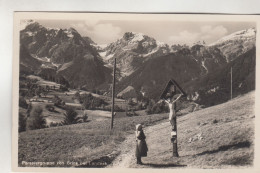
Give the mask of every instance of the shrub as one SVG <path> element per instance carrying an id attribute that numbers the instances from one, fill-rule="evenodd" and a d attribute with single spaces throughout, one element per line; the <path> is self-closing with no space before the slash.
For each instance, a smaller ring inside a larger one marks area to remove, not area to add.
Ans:
<path id="1" fill-rule="evenodd" d="M 46 121 L 42 115 L 42 111 L 44 110 L 38 106 L 36 107 L 35 107 L 31 110 L 30 115 L 30 116 L 27 120 L 26 129 L 31 130 L 39 129 L 47 127 L 46 126 Z"/>
<path id="2" fill-rule="evenodd" d="M 165 102 L 161 102 L 156 104 L 155 104 L 152 109 L 152 112 L 156 114 L 161 113 L 169 112 L 169 108 L 168 105 L 165 104 Z"/>
<path id="3" fill-rule="evenodd" d="M 75 124 L 79 123 L 80 118 L 76 116 L 78 115 L 77 113 L 73 108 L 69 107 L 66 109 L 66 112 L 64 114 L 65 117 L 63 122 L 61 123 L 64 125 Z"/>
<path id="4" fill-rule="evenodd" d="M 24 114 L 20 113 L 19 114 L 19 129 L 18 130 L 19 132 L 26 131 L 26 116 Z"/>
<path id="5" fill-rule="evenodd" d="M 92 101 L 93 102 L 92 107 L 93 108 L 97 108 L 103 106 L 101 105 L 106 105 L 106 102 L 102 99 L 95 97 L 94 97 Z"/>
<path id="6" fill-rule="evenodd" d="M 91 94 L 84 94 L 80 96 L 80 101 L 83 105 L 85 108 L 86 109 L 95 109 L 99 107 L 101 107 L 105 105 L 107 105 L 107 104 L 103 99 L 96 97 L 95 97 Z"/>
<path id="7" fill-rule="evenodd" d="M 77 99 L 80 100 L 80 93 L 78 91 L 74 94 L 73 99 Z"/>
<path id="8" fill-rule="evenodd" d="M 127 111 L 126 115 L 131 117 L 134 116 L 140 116 L 133 110 L 132 110 L 128 112 Z"/>
<path id="9" fill-rule="evenodd" d="M 28 103 L 30 104 L 28 105 L 26 113 L 27 113 L 27 117 L 31 116 L 30 115 L 30 113 L 32 109 L 32 103 Z"/>
<path id="10" fill-rule="evenodd" d="M 137 105 L 136 108 L 138 110 L 142 110 L 143 108 L 142 103 L 141 103 Z"/>
<path id="11" fill-rule="evenodd" d="M 46 89 L 49 93 L 50 89 L 50 86 L 48 85 L 46 85 Z"/>
<path id="12" fill-rule="evenodd" d="M 39 97 L 41 97 L 42 90 L 40 86 L 33 91 L 35 91 L 35 95 Z"/>
<path id="13" fill-rule="evenodd" d="M 62 126 L 62 124 L 57 122 L 51 122 L 50 125 L 50 127 L 53 127 Z"/>
<path id="14" fill-rule="evenodd" d="M 131 106 L 135 106 L 136 104 L 131 97 L 128 101 L 128 105 Z"/>
<path id="15" fill-rule="evenodd" d="M 53 112 L 55 111 L 54 105 L 53 107 L 51 104 L 47 104 L 45 107 L 48 111 Z"/>
<path id="16" fill-rule="evenodd" d="M 69 91 L 67 87 L 64 85 L 60 85 L 60 91 L 66 92 L 64 91 Z"/>
<path id="17" fill-rule="evenodd" d="M 28 107 L 28 105 L 25 99 L 23 99 L 25 98 L 20 96 L 19 99 L 19 106 L 25 109 L 29 108 Z"/>
<path id="18" fill-rule="evenodd" d="M 53 98 L 54 106 L 60 107 L 64 107 L 65 106 L 65 102 L 56 95 L 54 95 L 54 100 Z"/>
<path id="19" fill-rule="evenodd" d="M 88 118 L 87 114 L 85 113 L 82 118 L 83 122 L 87 122 Z"/>
<path id="20" fill-rule="evenodd" d="M 153 100 L 150 100 L 146 109 L 146 112 L 148 115 L 153 113 L 152 110 L 152 109 L 154 105 L 155 104 Z"/>
<path id="21" fill-rule="evenodd" d="M 168 105 L 165 104 L 165 102 L 156 103 L 156 105 L 153 100 L 151 100 L 148 105 L 146 111 L 146 112 L 148 115 L 151 114 L 156 114 L 169 112 L 169 108 Z"/>
<path id="22" fill-rule="evenodd" d="M 118 106 L 118 105 L 114 105 L 114 111 L 120 112 L 125 111 Z"/>
<path id="23" fill-rule="evenodd" d="M 218 123 L 219 121 L 216 119 L 215 119 L 211 122 L 214 124 Z"/>
<path id="24" fill-rule="evenodd" d="M 83 105 L 85 109 L 91 109 L 92 107 L 92 100 L 88 99 L 85 99 L 82 104 Z"/>
<path id="25" fill-rule="evenodd" d="M 48 90 L 45 88 L 42 89 L 42 94 L 46 97 L 48 93 Z"/>

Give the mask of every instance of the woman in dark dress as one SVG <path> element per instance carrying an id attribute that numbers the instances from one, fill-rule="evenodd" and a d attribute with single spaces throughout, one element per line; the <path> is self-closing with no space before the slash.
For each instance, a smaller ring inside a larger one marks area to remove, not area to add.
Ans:
<path id="1" fill-rule="evenodd" d="M 135 153 L 137 160 L 137 164 L 142 164 L 141 157 L 146 157 L 147 155 L 148 148 L 145 140 L 146 139 L 146 135 L 145 137 L 142 127 L 142 126 L 143 125 L 140 124 L 136 125 L 136 153 Z"/>

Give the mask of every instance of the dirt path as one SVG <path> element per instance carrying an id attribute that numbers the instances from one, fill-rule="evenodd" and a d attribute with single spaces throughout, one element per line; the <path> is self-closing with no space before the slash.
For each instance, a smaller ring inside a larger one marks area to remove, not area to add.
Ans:
<path id="1" fill-rule="evenodd" d="M 147 164 L 143 165 L 136 165 L 135 150 L 135 144 L 136 146 L 135 140 L 135 136 L 133 132 L 133 134 L 128 136 L 126 140 L 119 146 L 120 153 L 109 167 L 118 168 L 123 168 L 140 167 L 144 167 L 148 165 L 149 164 L 150 165 L 153 163 L 149 163 L 153 158 L 153 154 L 149 154 L 150 152 L 149 151 L 158 150 L 158 146 L 155 144 L 158 144 L 158 139 L 159 141 L 161 137 L 162 137 L 171 136 L 169 135 L 170 129 L 170 125 L 168 121 L 165 121 L 161 123 L 153 126 L 146 127 L 144 128 L 144 132 L 147 138 L 146 140 L 148 145 L 149 150 L 148 152 L 148 156 L 145 158 L 143 158 L 143 162 Z M 170 140 L 169 142 L 169 147 L 171 147 Z M 169 134 L 167 135 L 164 134 Z"/>

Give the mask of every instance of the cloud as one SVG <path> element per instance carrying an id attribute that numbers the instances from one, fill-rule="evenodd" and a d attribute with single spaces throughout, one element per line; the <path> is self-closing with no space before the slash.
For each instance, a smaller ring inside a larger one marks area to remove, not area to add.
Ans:
<path id="1" fill-rule="evenodd" d="M 204 40 L 209 39 L 213 39 L 222 37 L 227 34 L 228 30 L 224 27 L 221 25 L 213 27 L 209 25 L 204 25 L 206 26 L 202 26 L 201 29 L 202 33 L 201 34 L 201 39 Z"/>
<path id="2" fill-rule="evenodd" d="M 228 30 L 224 27 L 222 25 L 214 26 L 214 27 L 210 25 L 205 25 L 200 27 L 199 31 L 195 32 L 186 30 L 182 31 L 176 35 L 173 35 L 169 37 L 169 41 L 173 44 L 186 44 L 191 45 L 199 41 L 203 41 L 203 39 L 207 43 L 218 40 L 219 39 L 224 36 L 228 33 Z"/>
<path id="3" fill-rule="evenodd" d="M 92 31 L 90 31 L 91 35 L 94 34 L 97 39 L 100 40 L 104 40 L 104 42 L 110 42 L 114 41 L 120 37 L 121 29 L 120 27 L 114 26 L 111 24 L 99 24 L 95 26 L 94 27 Z"/>
<path id="4" fill-rule="evenodd" d="M 173 44 L 189 44 L 189 45 L 193 43 L 198 39 L 199 35 L 199 33 L 193 33 L 186 30 L 183 31 L 179 33 L 180 34 L 174 36 L 170 36 L 169 39 Z"/>
<path id="5" fill-rule="evenodd" d="M 93 39 L 93 41 L 97 42 L 98 43 L 109 43 L 114 41 L 118 38 L 120 37 L 121 29 L 120 27 L 115 26 L 110 23 L 101 23 L 97 20 L 89 20 L 83 22 L 73 23 L 72 26 L 73 27 L 79 31 L 83 36 L 88 36 Z"/>
<path id="6" fill-rule="evenodd" d="M 97 25 L 99 22 L 98 20 L 87 20 L 83 23 L 89 27 L 93 27 Z"/>

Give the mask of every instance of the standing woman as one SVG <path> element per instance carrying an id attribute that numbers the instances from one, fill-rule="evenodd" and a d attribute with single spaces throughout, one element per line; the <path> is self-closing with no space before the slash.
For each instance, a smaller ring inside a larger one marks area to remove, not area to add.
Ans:
<path id="1" fill-rule="evenodd" d="M 137 164 L 142 164 L 141 157 L 146 157 L 147 155 L 148 148 L 145 140 L 146 139 L 146 135 L 145 137 L 142 127 L 142 126 L 143 125 L 140 124 L 136 125 L 136 152 Z"/>

